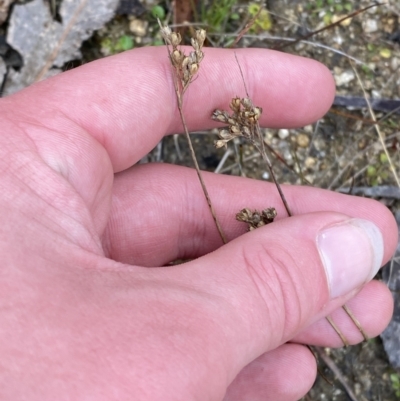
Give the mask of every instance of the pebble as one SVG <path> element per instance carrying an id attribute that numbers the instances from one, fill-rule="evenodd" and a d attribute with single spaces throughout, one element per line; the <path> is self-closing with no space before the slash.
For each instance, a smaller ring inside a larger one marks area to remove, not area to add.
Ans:
<path id="1" fill-rule="evenodd" d="M 317 161 L 315 158 L 311 157 L 307 157 L 304 162 L 305 167 L 307 168 L 311 168 L 315 166 L 316 165 L 316 161 Z"/>
<path id="2" fill-rule="evenodd" d="M 132 33 L 137 36 L 142 37 L 146 35 L 147 29 L 147 25 L 148 25 L 147 21 L 145 21 L 138 19 L 135 18 L 130 21 L 129 28 Z"/>
<path id="3" fill-rule="evenodd" d="M 308 147 L 310 140 L 307 134 L 301 133 L 297 135 L 296 141 L 298 146 L 304 148 Z"/>
<path id="4" fill-rule="evenodd" d="M 315 174 L 307 174 L 309 175 L 305 175 L 304 178 L 309 182 L 307 183 L 313 184 L 315 179 Z"/>
<path id="5" fill-rule="evenodd" d="M 290 149 L 284 149 L 282 153 L 282 155 L 285 160 L 288 164 L 292 164 L 289 162 L 292 162 L 293 158 L 293 157 L 292 153 Z"/>
<path id="6" fill-rule="evenodd" d="M 314 130 L 313 125 L 310 124 L 310 125 L 303 126 L 305 127 L 303 128 L 305 132 L 312 134 Z"/>
<path id="7" fill-rule="evenodd" d="M 390 67 L 392 70 L 393 71 L 397 71 L 399 67 L 399 59 L 397 57 L 393 57 L 390 62 Z"/>
<path id="8" fill-rule="evenodd" d="M 336 82 L 337 87 L 338 86 L 342 86 L 346 85 L 355 79 L 355 74 L 353 70 L 347 70 L 338 75 L 336 75 L 336 73 L 334 77 Z"/>
<path id="9" fill-rule="evenodd" d="M 381 94 L 378 90 L 374 89 L 371 92 L 371 97 L 374 99 L 379 99 L 381 98 Z"/>
<path id="10" fill-rule="evenodd" d="M 286 139 L 289 135 L 289 130 L 287 129 L 280 129 L 278 132 L 278 134 L 279 138 L 283 140 L 284 139 Z"/>
<path id="11" fill-rule="evenodd" d="M 378 31 L 378 29 L 379 29 L 377 20 L 373 19 L 368 19 L 363 22 L 363 28 L 365 33 L 373 33 Z"/>
<path id="12" fill-rule="evenodd" d="M 272 130 L 266 129 L 264 133 L 264 139 L 269 142 L 274 138 L 274 131 Z"/>

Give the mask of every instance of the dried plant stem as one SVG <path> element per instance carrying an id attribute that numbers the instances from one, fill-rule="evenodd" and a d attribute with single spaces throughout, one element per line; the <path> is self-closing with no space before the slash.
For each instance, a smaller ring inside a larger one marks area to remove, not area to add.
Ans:
<path id="1" fill-rule="evenodd" d="M 189 148 L 191 157 L 195 167 L 196 172 L 208 205 L 213 219 L 223 243 L 225 244 L 228 242 L 224 232 L 218 219 L 206 186 L 203 179 L 200 168 L 198 164 L 197 160 L 193 146 L 187 126 L 183 110 L 182 98 L 179 93 L 179 89 L 177 85 L 175 85 L 177 100 L 178 108 L 180 116 Z"/>
<path id="2" fill-rule="evenodd" d="M 326 316 L 326 319 L 334 330 L 338 335 L 342 341 L 344 345 L 344 346 L 348 346 L 349 344 L 348 340 L 346 338 L 341 331 L 334 322 L 330 316 Z"/>
<path id="3" fill-rule="evenodd" d="M 219 138 L 215 143 L 216 148 L 224 147 L 231 141 L 237 138 L 242 137 L 251 143 L 258 151 L 266 164 L 289 217 L 293 216 L 280 185 L 276 177 L 270 160 L 266 152 L 263 136 L 260 129 L 259 120 L 262 113 L 262 107 L 255 107 L 249 96 L 246 86 L 243 73 L 235 52 L 235 57 L 238 65 L 245 89 L 247 97 L 243 98 L 236 97 L 231 100 L 230 107 L 232 111 L 231 116 L 227 111 L 221 110 L 215 110 L 212 115 L 213 120 L 228 124 L 228 129 L 220 129 L 218 134 Z"/>
<path id="4" fill-rule="evenodd" d="M 312 346 L 308 345 L 305 346 L 308 348 L 315 358 L 317 363 L 317 371 L 320 376 L 330 385 L 333 386 L 333 384 L 326 376 L 319 365 L 318 356 L 319 351 L 320 353 L 319 347 Z"/>
<path id="5" fill-rule="evenodd" d="M 232 48 L 236 47 L 236 46 L 243 36 L 244 35 L 245 35 L 254 24 L 258 18 L 260 14 L 263 9 L 263 5 L 262 4 L 259 8 L 259 9 L 252 19 L 251 19 L 239 33 L 234 41 L 229 47 Z"/>
<path id="6" fill-rule="evenodd" d="M 236 58 L 244 84 L 247 97 L 243 98 L 236 97 L 232 99 L 229 106 L 232 111 L 231 114 L 224 110 L 215 109 L 212 115 L 212 119 L 219 122 L 227 124 L 228 128 L 223 128 L 219 130 L 218 135 L 219 139 L 215 141 L 216 148 L 226 147 L 227 143 L 240 137 L 245 139 L 251 143 L 258 151 L 261 155 L 269 170 L 273 181 L 277 189 L 287 213 L 289 217 L 293 215 L 286 200 L 285 196 L 280 185 L 277 180 L 270 160 L 267 154 L 259 123 L 259 119 L 262 113 L 262 108 L 254 106 L 248 94 L 243 75 L 240 65 L 235 54 Z M 258 228 L 258 225 L 249 220 L 249 214 L 252 219 L 255 213 L 251 213 L 250 209 L 246 208 L 240 211 L 236 216 L 236 220 L 252 223 L 251 229 Z M 348 346 L 348 341 L 328 315 L 327 320 L 339 336 L 344 344 Z M 353 318 L 353 320 L 361 332 L 359 323 Z M 258 222 L 260 219 L 256 212 Z M 267 222 L 261 221 L 266 224 Z"/>
<path id="7" fill-rule="evenodd" d="M 237 62 L 246 92 L 247 99 L 243 99 L 238 102 L 238 99 L 233 99 L 231 103 L 231 108 L 234 112 L 233 116 L 229 118 L 228 114 L 218 111 L 214 112 L 213 117 L 218 120 L 230 123 L 230 133 L 221 131 L 219 134 L 220 138 L 219 145 L 226 143 L 238 134 L 238 132 L 252 143 L 257 149 L 268 167 L 273 181 L 276 187 L 287 212 L 288 216 L 293 216 L 280 185 L 277 180 L 270 160 L 267 155 L 264 142 L 259 123 L 259 118 L 263 109 L 254 106 L 249 96 L 244 78 L 243 72 L 235 52 L 235 57 Z M 346 338 L 330 317 L 329 315 L 326 319 L 341 339 L 345 347 L 349 344 Z M 356 320 L 347 307 L 345 311 L 362 333 L 364 333 L 358 321 Z"/>
<path id="8" fill-rule="evenodd" d="M 363 92 L 364 97 L 367 104 L 370 115 L 374 123 L 374 126 L 376 131 L 383 150 L 388 161 L 391 170 L 395 180 L 398 187 L 400 187 L 400 181 L 393 162 L 391 157 L 388 152 L 385 142 L 384 138 L 380 129 L 374 112 L 372 108 L 363 83 L 354 65 L 350 62 L 353 70 L 357 78 L 359 84 Z"/>
<path id="9" fill-rule="evenodd" d="M 204 194 L 214 221 L 220 236 L 224 244 L 227 243 L 226 237 L 218 220 L 200 170 L 193 147 L 183 111 L 183 102 L 184 94 L 195 77 L 200 67 L 200 64 L 204 57 L 203 49 L 203 45 L 206 38 L 206 31 L 202 29 L 196 30 L 191 40 L 193 50 L 187 55 L 180 49 L 181 40 L 181 36 L 178 32 L 174 32 L 167 26 L 163 26 L 158 18 L 160 30 L 165 42 L 169 58 L 174 71 L 173 77 L 178 109 L 189 147 L 191 156 Z"/>
<path id="10" fill-rule="evenodd" d="M 273 169 L 271 162 L 266 153 L 266 152 L 263 139 L 261 137 L 261 140 L 262 146 L 255 145 L 257 149 L 261 155 L 263 159 L 266 164 L 271 175 L 271 177 L 277 189 L 283 204 L 289 217 L 293 215 L 290 209 L 285 196 L 279 183 L 278 182 Z"/>
<path id="11" fill-rule="evenodd" d="M 363 337 L 365 341 L 367 341 L 369 340 L 369 336 L 368 336 L 358 320 L 354 315 L 347 305 L 343 305 L 342 307 L 343 309 L 353 322 L 359 330 Z"/>
<path id="12" fill-rule="evenodd" d="M 336 364 L 334 362 L 321 348 L 317 347 L 315 348 L 318 354 L 323 361 L 329 368 L 334 374 L 339 382 L 341 383 L 347 394 L 351 400 L 352 401 L 358 401 L 358 399 L 349 385 L 346 380 L 344 376 L 340 371 Z"/>

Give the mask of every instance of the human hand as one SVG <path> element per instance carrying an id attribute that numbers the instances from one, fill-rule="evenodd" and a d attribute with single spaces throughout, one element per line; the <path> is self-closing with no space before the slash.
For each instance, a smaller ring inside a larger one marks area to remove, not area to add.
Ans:
<path id="1" fill-rule="evenodd" d="M 346 301 L 370 336 L 378 335 L 388 323 L 393 308 L 390 293 L 382 283 L 371 282 L 374 256 L 383 263 L 388 260 L 397 245 L 397 227 L 389 211 L 377 202 L 312 188 L 284 187 L 285 194 L 295 216 L 288 219 L 272 184 L 228 176 L 203 174 L 213 202 L 230 242 L 222 247 L 194 170 L 163 164 L 132 165 L 156 145 L 164 134 L 181 131 L 169 64 L 164 48 L 147 48 L 104 59 L 42 82 L 0 102 L 1 133 L 1 220 L 0 243 L 2 258 L 0 274 L 0 399 L 9 400 L 210 400 L 296 400 L 306 392 L 315 378 L 315 359 L 302 343 L 339 347 L 340 341 L 323 317 L 330 313 L 351 343 L 361 342 L 362 336 L 339 308 Z M 321 116 L 330 105 L 335 90 L 329 71 L 314 61 L 274 52 L 249 49 L 238 51 L 247 85 L 255 104 L 264 108 L 261 125 L 294 127 L 307 124 Z M 192 83 L 184 101 L 190 130 L 215 126 L 209 118 L 213 109 L 225 107 L 231 97 L 242 93 L 243 84 L 231 51 L 207 49 L 199 78 Z M 273 205 L 278 209 L 277 222 L 244 235 L 245 226 L 233 220 L 236 212 L 244 207 L 264 208 Z M 344 281 L 329 286 L 316 244 L 320 232 L 331 233 L 320 240 L 332 255 L 333 271 L 342 271 Z M 375 232 L 375 250 L 354 218 L 374 221 L 382 236 Z M 195 258 L 186 264 L 154 269 L 178 258 Z"/>

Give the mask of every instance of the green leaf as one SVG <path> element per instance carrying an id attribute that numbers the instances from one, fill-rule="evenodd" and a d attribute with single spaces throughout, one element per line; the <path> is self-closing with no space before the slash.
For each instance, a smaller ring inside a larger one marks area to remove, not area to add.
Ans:
<path id="1" fill-rule="evenodd" d="M 379 158 L 381 163 L 383 164 L 388 162 L 388 158 L 386 154 L 387 153 L 382 152 L 381 154 L 380 152 Z"/>
<path id="2" fill-rule="evenodd" d="M 163 7 L 159 5 L 156 5 L 151 8 L 151 13 L 154 18 L 158 18 L 161 20 L 163 20 L 165 17 L 165 11 Z"/>
<path id="3" fill-rule="evenodd" d="M 398 383 L 396 384 L 400 384 L 400 379 L 398 374 L 396 373 L 391 373 L 390 375 L 390 379 L 393 384 Z"/>
<path id="4" fill-rule="evenodd" d="M 371 178 L 376 176 L 377 171 L 375 167 L 373 165 L 369 165 L 366 170 L 367 176 Z"/>
<path id="5" fill-rule="evenodd" d="M 116 47 L 117 50 L 124 51 L 132 49 L 134 46 L 134 42 L 132 37 L 127 35 L 122 35 L 118 40 Z"/>

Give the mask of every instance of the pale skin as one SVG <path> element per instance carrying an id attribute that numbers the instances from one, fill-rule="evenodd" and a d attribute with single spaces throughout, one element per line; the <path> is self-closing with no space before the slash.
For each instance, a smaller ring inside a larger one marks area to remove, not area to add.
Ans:
<path id="1" fill-rule="evenodd" d="M 193 169 L 162 164 L 135 165 L 164 135 L 181 131 L 170 68 L 164 48 L 137 50 L 96 62 L 34 85 L 0 102 L 1 133 L 0 156 L 1 217 L 0 242 L 1 255 L 0 286 L 0 400 L 164 400 L 263 400 L 286 401 L 299 399 L 311 386 L 316 374 L 316 361 L 304 344 L 340 346 L 340 340 L 324 318 L 329 312 L 352 344 L 362 341 L 362 336 L 339 307 L 346 301 L 370 336 L 378 335 L 389 322 L 392 311 L 391 294 L 381 282 L 373 281 L 342 296 L 329 301 L 328 286 L 315 245 L 316 231 L 349 216 L 372 220 L 379 228 L 384 240 L 384 262 L 389 260 L 397 244 L 397 227 L 389 211 L 378 202 L 312 188 L 282 187 L 295 216 L 288 219 L 273 184 L 209 173 L 204 175 L 215 208 L 230 242 L 222 246 Z M 265 109 L 260 124 L 271 127 L 296 127 L 311 123 L 327 111 L 334 96 L 334 83 L 328 70 L 319 63 L 289 55 L 256 49 L 237 52 L 253 103 Z M 191 131 L 216 126 L 209 118 L 214 108 L 226 108 L 232 96 L 243 96 L 243 85 L 232 51 L 206 49 L 199 76 L 187 91 L 184 109 Z M 261 208 L 276 206 L 277 222 L 250 233 L 233 217 L 242 207 Z M 197 258 L 187 264 L 171 267 L 159 267 L 179 258 Z"/>

